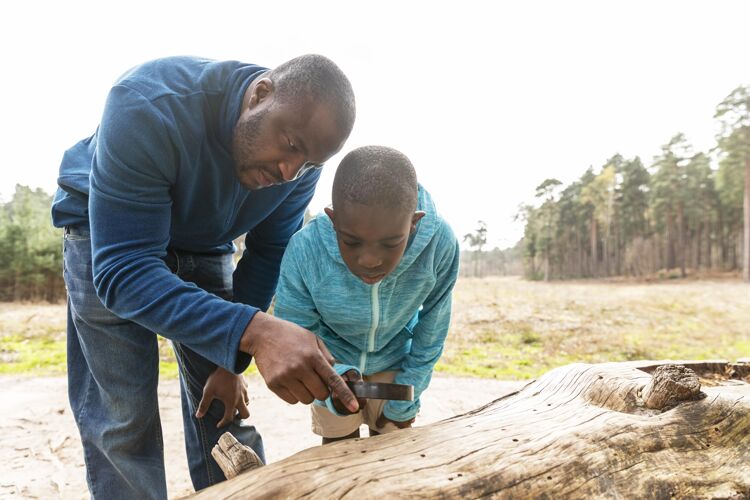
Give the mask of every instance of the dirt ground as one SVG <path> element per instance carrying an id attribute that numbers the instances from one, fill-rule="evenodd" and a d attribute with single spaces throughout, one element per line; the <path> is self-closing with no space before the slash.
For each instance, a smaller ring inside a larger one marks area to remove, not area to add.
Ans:
<path id="1" fill-rule="evenodd" d="M 62 377 L 46 377 L 30 378 L 3 376 L 0 380 L 0 399 L 5 409 L 0 415 L 0 498 L 60 498 L 69 499 L 88 498 L 81 444 L 67 401 L 66 379 Z M 265 386 L 260 376 L 250 376 L 249 382 L 251 421 L 260 431 L 264 439 L 268 462 L 275 462 L 306 448 L 319 445 L 319 438 L 310 431 L 308 407 L 300 405 L 289 405 L 276 397 Z M 522 386 L 526 383 L 436 376 L 423 397 L 422 409 L 416 425 L 423 425 L 474 409 Z M 179 384 L 177 380 L 162 380 L 160 384 L 160 408 L 165 441 L 165 458 L 170 499 L 181 497 L 192 493 L 184 449 L 180 409 Z"/>

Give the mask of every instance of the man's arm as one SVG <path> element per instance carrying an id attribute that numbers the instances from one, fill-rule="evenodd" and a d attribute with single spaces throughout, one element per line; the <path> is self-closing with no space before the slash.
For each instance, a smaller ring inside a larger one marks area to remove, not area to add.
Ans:
<path id="1" fill-rule="evenodd" d="M 137 323 L 166 337 L 186 344 L 211 361 L 234 372 L 242 372 L 250 360 L 237 364 L 237 347 L 246 327 L 258 310 L 253 307 L 227 302 L 173 275 L 162 260 L 170 240 L 171 196 L 170 190 L 177 174 L 173 131 L 169 118 L 138 92 L 119 84 L 110 93 L 98 133 L 96 153 L 92 165 L 89 210 L 92 237 L 93 277 L 98 296 L 106 307 L 120 317 Z"/>
<path id="2" fill-rule="evenodd" d="M 429 384 L 434 366 L 442 353 L 450 322 L 452 293 L 458 274 L 460 250 L 458 243 L 449 227 L 445 225 L 442 234 L 435 237 L 443 238 L 446 249 L 440 257 L 436 270 L 437 278 L 435 286 L 424 302 L 422 309 L 419 313 L 418 322 L 414 329 L 411 348 L 404 360 L 401 369 L 395 379 L 396 383 L 413 385 L 415 400 L 411 402 L 399 401 L 389 401 L 385 404 L 383 413 L 386 418 L 398 422 L 404 422 L 413 419 L 417 413 L 420 405 L 419 397 Z"/>
<path id="3" fill-rule="evenodd" d="M 243 371 L 249 362 L 249 357 L 237 356 L 240 351 L 254 355 L 260 371 L 271 389 L 290 402 L 307 399 L 290 400 L 304 389 L 316 397 L 329 395 L 326 385 L 356 410 L 356 399 L 334 371 L 319 348 L 313 334 L 290 323 L 275 319 L 248 305 L 225 301 L 173 275 L 162 260 L 169 241 L 171 206 L 170 186 L 174 183 L 176 157 L 169 119 L 138 92 L 119 84 L 110 93 L 98 133 L 97 151 L 92 165 L 89 210 L 92 237 L 93 279 L 99 298 L 107 308 L 121 318 L 135 322 L 168 338 L 184 343 L 211 361 L 235 373 Z"/>
<path id="4" fill-rule="evenodd" d="M 268 309 L 279 279 L 279 267 L 286 248 L 292 235 L 302 227 L 305 211 L 314 194 L 315 188 L 321 171 L 315 170 L 305 174 L 281 205 L 262 222 L 247 234 L 245 240 L 245 249 L 234 273 L 234 301 L 254 306 L 264 311 Z"/>

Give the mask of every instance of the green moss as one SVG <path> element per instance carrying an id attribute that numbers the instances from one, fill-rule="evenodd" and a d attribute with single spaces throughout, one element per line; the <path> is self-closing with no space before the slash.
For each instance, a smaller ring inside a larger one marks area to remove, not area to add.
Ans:
<path id="1" fill-rule="evenodd" d="M 736 342 L 731 349 L 737 353 L 736 358 L 750 358 L 750 339 L 745 339 Z"/>
<path id="2" fill-rule="evenodd" d="M 66 340 L 47 338 L 39 336 L 35 333 L 33 337 L 25 337 L 21 335 L 7 335 L 0 338 L 0 374 L 11 375 L 46 376 L 62 375 L 67 372 Z M 160 337 L 160 359 L 159 372 L 161 377 L 178 378 L 178 366 L 171 347 L 167 341 Z M 246 373 L 257 373 L 256 367 L 252 364 Z"/>
<path id="3" fill-rule="evenodd" d="M 45 375 L 55 375 L 65 373 L 66 369 L 66 345 L 65 341 L 46 338 L 24 338 L 18 335 L 9 335 L 0 338 L 0 353 L 3 361 L 0 365 L 0 374 L 22 374 Z"/>

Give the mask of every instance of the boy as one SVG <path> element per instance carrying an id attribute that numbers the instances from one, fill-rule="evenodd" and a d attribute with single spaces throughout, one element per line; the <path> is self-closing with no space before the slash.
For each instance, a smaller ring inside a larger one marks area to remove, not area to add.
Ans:
<path id="1" fill-rule="evenodd" d="M 323 443 L 359 436 L 359 426 L 364 423 L 374 435 L 412 426 L 420 405 L 419 395 L 428 387 L 434 365 L 441 355 L 450 320 L 452 290 L 457 277 L 460 251 L 457 240 L 449 226 L 437 213 L 431 197 L 417 182 L 415 170 L 406 156 L 394 149 L 378 146 L 368 146 L 354 150 L 345 156 L 337 170 L 333 185 L 332 208 L 325 208 L 327 217 L 319 216 L 293 236 L 283 258 L 274 314 L 315 332 L 339 363 L 336 370 L 352 381 L 363 375 L 366 381 L 414 385 L 414 401 L 369 400 L 357 414 L 341 415 L 329 400 L 327 406 L 311 405 L 313 432 L 323 437 Z"/>

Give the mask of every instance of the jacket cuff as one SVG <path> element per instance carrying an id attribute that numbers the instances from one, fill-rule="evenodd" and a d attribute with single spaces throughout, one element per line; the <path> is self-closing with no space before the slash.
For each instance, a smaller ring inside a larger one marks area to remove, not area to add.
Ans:
<path id="1" fill-rule="evenodd" d="M 259 310 L 251 306 L 246 306 L 242 314 L 240 314 L 236 322 L 237 326 L 233 329 L 233 333 L 230 338 L 228 359 L 225 368 L 229 369 L 236 374 L 241 374 L 248 368 L 251 362 L 252 358 L 250 354 L 240 351 L 240 343 L 247 326 Z"/>
<path id="2" fill-rule="evenodd" d="M 411 420 L 413 418 L 418 414 L 421 403 L 419 397 L 417 399 L 411 402 L 406 402 L 388 401 L 384 406 L 383 415 L 390 420 L 398 422 L 403 422 Z M 394 408 L 394 406 L 406 405 L 404 404 L 409 404 L 402 409 Z"/>

